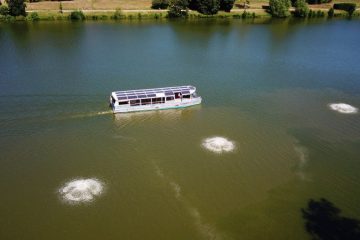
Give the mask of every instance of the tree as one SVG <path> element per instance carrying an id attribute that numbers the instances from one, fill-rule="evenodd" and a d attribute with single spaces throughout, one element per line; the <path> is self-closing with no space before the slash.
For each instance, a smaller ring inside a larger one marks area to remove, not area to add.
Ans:
<path id="1" fill-rule="evenodd" d="M 331 18 L 334 16 L 334 9 L 332 6 L 328 11 L 328 17 Z"/>
<path id="2" fill-rule="evenodd" d="M 320 4 L 325 3 L 329 3 L 333 0 L 307 0 L 307 3 L 310 4 Z"/>
<path id="3" fill-rule="evenodd" d="M 189 3 L 188 7 L 189 9 L 197 11 L 198 7 L 198 1 L 196 0 L 190 0 Z"/>
<path id="4" fill-rule="evenodd" d="M 71 20 L 85 20 L 85 16 L 83 12 L 80 10 L 75 10 L 77 11 L 73 11 L 69 14 L 71 15 L 69 16 Z"/>
<path id="5" fill-rule="evenodd" d="M 309 13 L 309 9 L 307 3 L 306 4 L 305 0 L 296 0 L 295 7 L 295 16 L 298 17 L 303 18 L 307 17 L 308 13 Z"/>
<path id="6" fill-rule="evenodd" d="M 220 7 L 220 1 L 218 0 L 199 0 L 197 1 L 198 7 L 198 12 L 199 12 L 206 15 L 211 15 L 215 14 L 219 11 Z"/>
<path id="7" fill-rule="evenodd" d="M 169 1 L 167 0 L 152 0 L 152 4 L 151 8 L 154 9 L 167 9 L 169 5 Z"/>
<path id="8" fill-rule="evenodd" d="M 334 9 L 342 10 L 347 11 L 350 17 L 351 17 L 353 13 L 356 9 L 356 4 L 354 3 L 335 3 L 333 6 Z"/>
<path id="9" fill-rule="evenodd" d="M 9 8 L 5 5 L 0 5 L 0 15 L 1 15 L 5 16 L 9 14 Z"/>
<path id="10" fill-rule="evenodd" d="M 289 8 L 291 4 L 290 1 L 291 0 L 270 0 L 269 4 L 270 6 L 270 13 L 275 17 L 284 18 L 290 16 Z"/>
<path id="11" fill-rule="evenodd" d="M 171 0 L 169 4 L 168 16 L 171 18 L 187 17 L 188 15 L 188 4 L 189 6 L 188 0 Z"/>
<path id="12" fill-rule="evenodd" d="M 59 7 L 59 13 L 63 14 L 61 13 L 63 13 L 63 9 L 62 2 L 60 2 Z"/>
<path id="13" fill-rule="evenodd" d="M 125 16 L 120 8 L 117 8 L 115 11 L 114 15 L 112 17 L 113 19 L 118 20 L 125 18 L 127 16 Z"/>
<path id="14" fill-rule="evenodd" d="M 222 10 L 226 12 L 230 12 L 230 11 L 233 7 L 235 0 L 220 0 L 220 10 Z"/>
<path id="15" fill-rule="evenodd" d="M 23 15 L 21 16 L 26 16 L 26 10 L 25 12 L 26 4 L 25 5 L 24 0 L 8 0 L 8 4 L 9 10 L 10 15 L 14 16 L 18 16 Z"/>
<path id="16" fill-rule="evenodd" d="M 40 18 L 37 12 L 32 12 L 27 18 L 31 21 L 39 21 L 40 19 Z"/>

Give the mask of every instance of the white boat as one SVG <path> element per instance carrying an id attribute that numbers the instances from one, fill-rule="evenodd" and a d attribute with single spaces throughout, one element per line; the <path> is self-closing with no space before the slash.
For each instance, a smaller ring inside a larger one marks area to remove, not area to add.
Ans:
<path id="1" fill-rule="evenodd" d="M 196 87 L 192 86 L 178 86 L 176 87 L 157 88 L 149 89 L 130 90 L 122 91 L 116 91 L 111 93 L 110 100 L 110 105 L 114 113 L 123 113 L 139 111 L 157 110 L 166 109 L 182 108 L 200 104 L 202 100 L 202 98 L 196 94 Z"/>

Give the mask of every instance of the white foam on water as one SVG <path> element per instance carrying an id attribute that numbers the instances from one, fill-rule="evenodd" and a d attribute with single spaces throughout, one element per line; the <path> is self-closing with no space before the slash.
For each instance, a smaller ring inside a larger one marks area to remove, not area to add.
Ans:
<path id="1" fill-rule="evenodd" d="M 153 162 L 155 169 L 155 171 L 156 175 L 157 175 L 162 178 L 164 178 L 165 177 L 162 170 L 159 168 L 157 164 Z"/>
<path id="2" fill-rule="evenodd" d="M 136 139 L 132 137 L 129 137 L 121 135 L 114 135 L 113 138 L 115 139 L 119 139 L 129 141 L 136 141 Z"/>
<path id="3" fill-rule="evenodd" d="M 216 153 L 231 152 L 235 150 L 235 143 L 223 137 L 220 137 L 216 136 L 218 137 L 213 137 L 204 139 L 202 143 L 202 146 L 208 150 L 209 150 Z"/>
<path id="4" fill-rule="evenodd" d="M 59 189 L 59 192 L 63 200 L 69 203 L 79 203 L 90 202 L 94 200 L 94 199 L 102 194 L 104 189 L 104 183 L 99 180 L 95 178 L 90 178 L 88 179 L 75 179 L 68 182 L 65 185 Z"/>
<path id="5" fill-rule="evenodd" d="M 169 182 L 169 183 L 174 192 L 176 200 L 177 198 L 178 200 L 181 196 L 181 189 L 180 185 L 173 181 Z"/>
<path id="6" fill-rule="evenodd" d="M 182 191 L 180 186 L 177 182 L 173 181 L 168 177 L 164 174 L 160 167 L 154 162 L 153 162 L 155 169 L 156 175 L 165 180 L 169 185 L 173 191 L 174 192 L 174 196 L 183 206 L 193 220 L 194 224 L 198 231 L 203 237 L 204 239 L 219 240 L 223 239 L 222 234 L 213 226 L 204 222 L 202 217 L 200 213 L 197 208 L 194 207 L 187 201 L 186 200 L 182 194 Z"/>
<path id="7" fill-rule="evenodd" d="M 205 239 L 218 240 L 222 239 L 222 235 L 212 226 L 203 222 L 202 217 L 198 209 L 189 206 L 188 208 L 189 214 L 193 217 L 195 225 L 196 225 L 198 230 Z"/>
<path id="8" fill-rule="evenodd" d="M 81 118 L 92 117 L 104 115 L 110 114 L 114 113 L 110 110 L 108 111 L 92 112 L 87 113 L 83 113 L 75 114 L 69 117 L 70 118 Z"/>
<path id="9" fill-rule="evenodd" d="M 329 104 L 330 109 L 331 109 L 340 113 L 347 114 L 353 114 L 358 112 L 358 108 L 355 107 L 351 105 L 344 103 L 331 103 L 333 104 Z"/>
<path id="10" fill-rule="evenodd" d="M 113 113 L 110 109 L 109 111 L 105 111 L 97 112 L 97 115 L 103 115 L 112 114 Z"/>

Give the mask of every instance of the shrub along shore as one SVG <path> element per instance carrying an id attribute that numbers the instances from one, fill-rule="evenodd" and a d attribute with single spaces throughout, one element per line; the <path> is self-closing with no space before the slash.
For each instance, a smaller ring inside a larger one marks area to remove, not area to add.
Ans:
<path id="1" fill-rule="evenodd" d="M 8 0 L 7 4 L 0 5 L 0 22 L 28 21 L 32 22 L 39 21 L 60 21 L 69 20 L 73 21 L 96 20 L 112 20 L 116 21 L 127 20 L 180 18 L 193 19 L 211 18 L 218 19 L 246 19 L 261 22 L 262 20 L 266 21 L 272 18 L 324 18 L 360 18 L 360 10 L 356 10 L 356 4 L 352 3 L 336 3 L 328 9 L 310 8 L 308 2 L 313 2 L 320 3 L 324 2 L 329 3 L 331 0 L 302 0 L 269 0 L 269 6 L 262 6 L 262 9 L 255 9 L 245 8 L 248 1 L 244 1 L 244 9 L 232 9 L 234 4 L 233 0 L 191 0 L 189 3 L 188 0 L 153 0 L 152 10 L 123 10 L 119 9 L 113 10 L 63 10 L 61 1 L 58 11 L 53 10 L 25 11 L 26 6 L 23 0 Z M 218 1 L 218 5 L 213 4 Z"/>

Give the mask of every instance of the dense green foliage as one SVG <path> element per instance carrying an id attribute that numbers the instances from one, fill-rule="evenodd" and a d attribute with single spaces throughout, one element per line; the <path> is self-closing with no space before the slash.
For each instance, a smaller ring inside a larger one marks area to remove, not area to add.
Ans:
<path id="1" fill-rule="evenodd" d="M 198 0 L 197 3 L 198 7 L 197 11 L 203 14 L 208 15 L 213 15 L 217 13 L 219 11 L 220 7 L 220 1 L 218 0 Z"/>
<path id="2" fill-rule="evenodd" d="M 85 20 L 85 16 L 81 10 L 76 10 L 78 11 L 72 11 L 70 14 L 70 19 L 73 20 Z"/>
<path id="3" fill-rule="evenodd" d="M 169 5 L 169 0 L 152 0 L 152 4 L 151 8 L 154 9 L 167 9 Z"/>
<path id="4" fill-rule="evenodd" d="M 31 14 L 27 17 L 28 19 L 28 20 L 32 21 L 36 21 L 40 20 L 40 18 L 37 12 L 34 12 L 30 13 Z"/>
<path id="5" fill-rule="evenodd" d="M 7 6 L 3 5 L 1 5 L 0 8 L 0 15 L 7 16 L 5 15 L 9 15 L 9 8 Z"/>
<path id="6" fill-rule="evenodd" d="M 231 12 L 230 11 L 233 7 L 235 0 L 220 0 L 220 10 L 227 12 Z"/>
<path id="7" fill-rule="evenodd" d="M 121 9 L 116 9 L 116 10 L 113 16 L 111 17 L 116 20 L 117 20 L 125 18 L 125 16 L 122 12 Z"/>
<path id="8" fill-rule="evenodd" d="M 188 15 L 188 4 L 189 6 L 188 0 L 171 0 L 169 4 L 168 17 L 170 18 L 174 18 L 187 17 Z"/>
<path id="9" fill-rule="evenodd" d="M 245 19 L 250 18 L 255 18 L 256 16 L 257 15 L 253 12 L 254 13 L 247 12 L 245 9 L 244 11 L 241 15 L 241 18 Z"/>
<path id="10" fill-rule="evenodd" d="M 26 12 L 25 10 L 26 6 L 24 2 L 24 0 L 8 0 L 9 14 L 13 16 L 26 16 Z"/>
<path id="11" fill-rule="evenodd" d="M 309 8 L 306 2 L 304 1 L 306 0 L 297 0 L 295 4 L 295 11 L 294 13 L 296 17 L 304 18 L 307 17 L 307 16 L 309 12 Z"/>
<path id="12" fill-rule="evenodd" d="M 356 9 L 356 4 L 354 3 L 335 3 L 333 7 L 334 9 L 343 10 L 347 12 L 348 12 L 349 16 L 352 16 L 353 13 Z"/>
<path id="13" fill-rule="evenodd" d="M 289 8 L 291 4 L 290 1 L 291 0 L 271 0 L 269 1 L 270 11 L 271 15 L 275 17 L 282 18 L 290 16 Z"/>
<path id="14" fill-rule="evenodd" d="M 335 8 L 331 7 L 328 12 L 328 17 L 331 18 L 334 16 L 334 9 Z"/>
<path id="15" fill-rule="evenodd" d="M 320 4 L 325 3 L 329 3 L 333 0 L 307 0 L 307 3 L 310 4 Z"/>
<path id="16" fill-rule="evenodd" d="M 195 10 L 195 12 L 198 8 L 197 0 L 189 0 L 188 8 L 192 10 Z"/>
<path id="17" fill-rule="evenodd" d="M 308 17 L 311 18 L 318 18 L 325 17 L 325 12 L 320 10 L 316 11 L 317 10 L 312 10 L 310 9 L 308 13 Z"/>
<path id="18" fill-rule="evenodd" d="M 190 0 L 189 3 L 189 9 L 194 10 L 206 15 L 211 15 L 215 14 L 220 10 L 227 12 L 231 12 L 230 11 L 233 7 L 235 0 Z"/>

